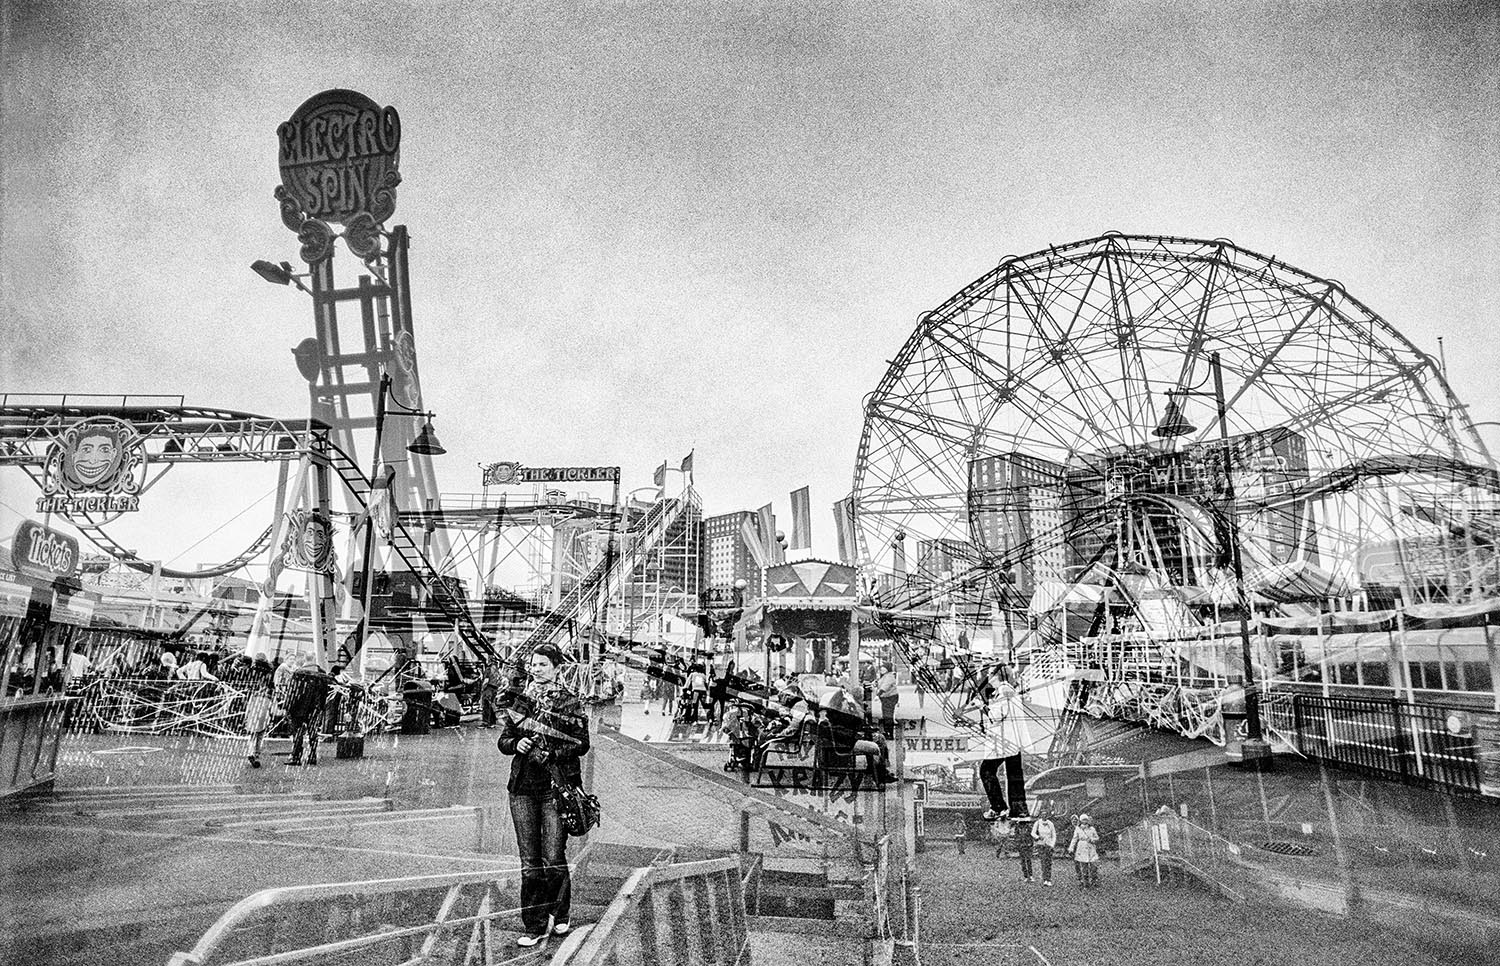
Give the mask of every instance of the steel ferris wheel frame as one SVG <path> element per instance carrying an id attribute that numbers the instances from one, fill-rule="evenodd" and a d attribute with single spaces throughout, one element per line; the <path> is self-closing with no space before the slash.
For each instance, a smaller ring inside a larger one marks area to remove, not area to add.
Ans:
<path id="1" fill-rule="evenodd" d="M 889 610 L 919 612 L 955 596 L 1016 607 L 1016 570 L 1030 570 L 1021 583 L 1078 582 L 1098 563 L 1085 551 L 1113 540 L 1118 563 L 1135 493 L 1166 493 L 1218 512 L 1212 480 L 1235 472 L 1239 529 L 1274 561 L 1318 564 L 1357 585 L 1360 549 L 1382 541 L 1424 539 L 1435 515 L 1464 520 L 1493 515 L 1494 461 L 1434 359 L 1339 284 L 1226 241 L 1112 233 L 1007 259 L 920 319 L 867 402 L 852 487 L 858 556 L 875 599 Z M 1210 353 L 1223 358 L 1225 411 L 1232 442 L 1219 445 L 1210 408 L 1190 405 L 1206 390 Z M 1178 440 L 1157 437 L 1170 391 L 1198 427 Z M 1188 546 L 1165 553 L 1189 571 L 1224 548 Z M 1492 592 L 1500 583 L 1493 541 L 1478 555 L 1496 578 L 1468 581 L 1469 593 Z"/>

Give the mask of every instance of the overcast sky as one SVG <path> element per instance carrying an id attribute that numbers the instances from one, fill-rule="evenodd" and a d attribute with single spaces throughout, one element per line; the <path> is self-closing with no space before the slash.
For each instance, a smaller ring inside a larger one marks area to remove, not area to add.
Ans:
<path id="1" fill-rule="evenodd" d="M 305 415 L 307 394 L 287 349 L 313 332 L 308 300 L 250 274 L 252 259 L 296 259 L 296 242 L 277 217 L 275 129 L 311 94 L 350 86 L 402 114 L 401 185 L 395 222 L 409 225 L 418 354 L 426 398 L 449 454 L 436 462 L 444 491 L 477 491 L 479 461 L 624 465 L 627 489 L 648 483 L 653 466 L 696 450 L 697 483 L 710 513 L 775 502 L 786 526 L 789 490 L 811 482 L 818 547 L 832 554 L 831 503 L 851 486 L 862 402 L 923 313 L 1009 255 L 1115 230 L 1227 239 L 1343 284 L 1429 352 L 1445 335 L 1451 382 L 1479 419 L 1500 419 L 1495 307 L 1500 296 L 1495 160 L 1500 154 L 1500 7 L 1492 3 L 561 3 L 34 3 L 0 0 L 4 15 L 0 390 L 28 392 L 172 392 L 197 403 L 285 416 Z M 126 532 L 147 554 L 193 562 L 227 555 L 271 518 L 264 496 L 272 476 L 188 467 L 152 495 Z M 35 505 L 31 483 L 0 476 L 0 524 Z"/>

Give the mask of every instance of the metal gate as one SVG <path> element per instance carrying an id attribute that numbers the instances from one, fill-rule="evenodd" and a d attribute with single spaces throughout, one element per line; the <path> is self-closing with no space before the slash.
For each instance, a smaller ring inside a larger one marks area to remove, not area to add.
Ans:
<path id="1" fill-rule="evenodd" d="M 1299 694 L 1293 696 L 1294 725 L 1299 752 L 1339 767 L 1414 784 L 1428 785 L 1456 792 L 1480 793 L 1479 747 L 1470 713 L 1464 709 L 1411 703 L 1396 698 L 1387 699 Z"/>

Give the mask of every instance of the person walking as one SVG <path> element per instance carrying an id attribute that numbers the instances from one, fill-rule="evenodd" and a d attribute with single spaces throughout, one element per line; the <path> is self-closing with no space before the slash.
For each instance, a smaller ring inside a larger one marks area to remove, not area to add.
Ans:
<path id="1" fill-rule="evenodd" d="M 686 667 L 681 657 L 673 654 L 667 661 L 664 673 L 659 683 L 659 688 L 662 698 L 662 713 L 670 718 L 675 714 L 679 691 L 686 678 Z"/>
<path id="2" fill-rule="evenodd" d="M 715 662 L 714 673 L 709 685 L 709 724 L 721 723 L 730 698 L 730 685 L 735 672 L 735 661 L 730 659 L 723 663 Z"/>
<path id="3" fill-rule="evenodd" d="M 499 694 L 503 686 L 503 669 L 499 661 L 492 661 L 486 664 L 481 674 L 481 685 L 480 692 L 482 727 L 486 729 L 496 728 L 498 721 Z"/>
<path id="4" fill-rule="evenodd" d="M 1080 888 L 1098 888 L 1097 864 L 1099 860 L 1097 845 L 1099 837 L 1090 817 L 1085 813 L 1078 817 L 1068 849 L 1073 856 L 1076 874 Z"/>
<path id="5" fill-rule="evenodd" d="M 694 663 L 689 669 L 683 696 L 683 721 L 696 723 L 700 710 L 708 705 L 709 680 L 702 664 Z"/>
<path id="6" fill-rule="evenodd" d="M 264 654 L 258 654 L 248 668 L 242 670 L 236 683 L 240 684 L 246 694 L 245 728 L 247 736 L 247 759 L 251 768 L 261 768 L 260 754 L 264 737 L 271 727 L 274 706 L 273 697 L 273 681 L 274 669 Z"/>
<path id="7" fill-rule="evenodd" d="M 1052 863 L 1057 837 L 1056 827 L 1051 818 L 1049 810 L 1044 810 L 1032 825 L 1031 833 L 1036 854 L 1040 861 L 1040 872 L 1043 886 L 1052 887 Z"/>
<path id="8" fill-rule="evenodd" d="M 563 654 L 552 644 L 542 644 L 533 650 L 528 667 L 531 679 L 523 693 L 506 712 L 498 742 L 499 751 L 513 757 L 507 787 L 521 865 L 521 915 L 525 932 L 516 940 L 519 947 L 534 947 L 551 935 L 563 936 L 570 931 L 571 882 L 566 857 L 566 834 L 553 794 L 554 782 L 581 784 L 580 758 L 589 751 L 588 723 L 580 697 L 557 680 Z"/>
<path id="9" fill-rule="evenodd" d="M 1034 883 L 1033 870 L 1033 825 L 1028 816 L 1016 816 L 1011 822 L 1012 843 L 1018 855 L 1021 873 L 1024 883 Z"/>
<path id="10" fill-rule="evenodd" d="M 889 663 L 882 663 L 874 685 L 875 696 L 879 699 L 881 711 L 881 727 L 888 739 L 894 737 L 895 712 L 899 701 L 899 686 L 896 674 Z"/>
<path id="11" fill-rule="evenodd" d="M 333 679 L 315 663 L 308 663 L 292 674 L 287 689 L 286 709 L 293 736 L 293 750 L 288 766 L 301 765 L 304 738 L 308 745 L 308 766 L 316 766 L 319 738 L 319 728 Z"/>

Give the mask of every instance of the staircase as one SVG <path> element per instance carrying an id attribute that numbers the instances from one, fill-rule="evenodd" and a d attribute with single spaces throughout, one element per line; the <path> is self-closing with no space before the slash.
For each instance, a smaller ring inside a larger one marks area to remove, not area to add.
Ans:
<path id="1" fill-rule="evenodd" d="M 594 611 L 600 602 L 618 592 L 623 577 L 632 572 L 641 559 L 661 542 L 688 509 L 690 503 L 686 498 L 657 501 L 646 515 L 632 545 L 619 557 L 609 554 L 574 586 L 521 644 L 511 659 L 519 665 L 525 662 L 534 648 L 545 643 L 556 643 L 569 625 L 583 615 Z"/>
<path id="2" fill-rule="evenodd" d="M 396 515 L 389 545 L 408 570 L 418 575 L 427 591 L 428 599 L 454 627 L 464 644 L 481 659 L 496 660 L 500 657 L 474 622 L 465 599 L 458 594 L 456 584 L 440 575 L 425 555 L 416 539 Z M 331 443 L 327 443 L 325 454 L 347 490 L 361 509 L 368 511 L 371 482 L 348 455 Z M 363 645 L 357 640 L 353 645 L 357 649 Z"/>

